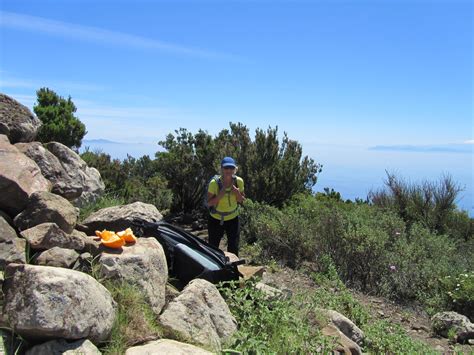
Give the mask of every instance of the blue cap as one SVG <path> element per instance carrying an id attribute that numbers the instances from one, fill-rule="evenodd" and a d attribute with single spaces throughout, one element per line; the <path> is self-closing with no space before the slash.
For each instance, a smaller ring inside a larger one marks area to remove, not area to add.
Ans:
<path id="1" fill-rule="evenodd" d="M 231 157 L 224 157 L 221 162 L 221 167 L 231 167 L 235 168 L 236 166 L 235 160 Z"/>

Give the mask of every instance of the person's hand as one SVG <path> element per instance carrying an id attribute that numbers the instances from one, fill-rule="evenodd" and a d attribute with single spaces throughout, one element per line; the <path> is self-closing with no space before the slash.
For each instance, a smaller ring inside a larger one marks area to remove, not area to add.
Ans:
<path id="1" fill-rule="evenodd" d="M 241 190 L 237 187 L 238 186 L 232 185 L 232 194 L 233 192 L 236 196 L 236 198 L 238 202 L 242 202 L 244 198 L 244 197 L 240 191 Z"/>

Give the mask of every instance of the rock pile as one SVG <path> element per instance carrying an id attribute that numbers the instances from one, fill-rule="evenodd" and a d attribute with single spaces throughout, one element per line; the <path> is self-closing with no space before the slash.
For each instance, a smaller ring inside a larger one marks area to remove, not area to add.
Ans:
<path id="1" fill-rule="evenodd" d="M 237 328 L 235 320 L 215 286 L 205 280 L 197 280 L 179 294 L 167 286 L 168 272 L 166 258 L 162 247 L 155 238 L 141 238 L 135 243 L 116 250 L 103 247 L 94 234 L 95 229 L 122 230 L 140 221 L 155 222 L 162 220 L 162 216 L 155 206 L 140 202 L 96 211 L 78 226 L 78 208 L 97 199 L 104 192 L 104 184 L 97 169 L 88 167 L 77 153 L 58 142 L 43 144 L 34 140 L 41 123 L 28 109 L 6 95 L 0 94 L 0 242 L 1 300 L 0 326 L 10 329 L 33 345 L 26 354 L 67 353 L 100 354 L 97 346 L 108 340 L 117 316 L 117 305 L 110 293 L 100 282 L 83 271 L 91 271 L 87 266 L 95 256 L 99 280 L 115 280 L 131 284 L 143 294 L 144 298 L 164 327 L 210 349 L 219 350 L 223 341 L 233 334 Z M 170 353 L 183 352 L 210 353 L 198 347 L 173 340 L 163 339 L 127 349 L 130 354 L 151 352 Z M 187 330 L 192 328 L 200 331 L 196 340 Z M 203 295 L 209 298 L 210 303 L 202 302 Z M 3 342 L 0 342 L 0 353 L 3 353 Z M 180 311 L 181 318 L 175 313 L 175 309 Z M 191 318 L 186 312 L 196 315 Z"/>

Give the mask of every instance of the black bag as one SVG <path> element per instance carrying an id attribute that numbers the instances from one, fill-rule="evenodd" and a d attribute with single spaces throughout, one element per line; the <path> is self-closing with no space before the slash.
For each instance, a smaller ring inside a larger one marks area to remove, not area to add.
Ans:
<path id="1" fill-rule="evenodd" d="M 168 266 L 169 274 L 175 277 L 185 284 L 195 278 L 199 278 L 207 280 L 213 283 L 224 281 L 238 280 L 242 275 L 238 270 L 237 265 L 245 263 L 245 259 L 232 263 L 229 262 L 229 258 L 225 256 L 224 252 L 190 233 L 180 228 L 166 222 L 143 222 L 137 226 L 137 235 L 141 237 L 153 237 L 157 239 L 163 247 L 166 257 Z"/>

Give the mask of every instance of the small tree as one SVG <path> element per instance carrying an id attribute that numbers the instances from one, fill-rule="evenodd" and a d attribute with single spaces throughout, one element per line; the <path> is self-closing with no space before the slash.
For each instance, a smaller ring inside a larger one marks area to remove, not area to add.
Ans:
<path id="1" fill-rule="evenodd" d="M 81 146 L 82 140 L 86 133 L 86 127 L 74 114 L 76 111 L 76 107 L 69 96 L 67 100 L 57 94 L 53 91 L 47 88 L 41 88 L 37 93 L 37 103 L 34 107 L 34 112 L 43 124 L 39 130 L 37 137 L 38 141 L 46 143 L 52 141 L 59 142 L 71 148 L 76 150 Z"/>

